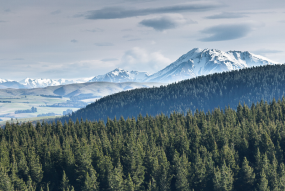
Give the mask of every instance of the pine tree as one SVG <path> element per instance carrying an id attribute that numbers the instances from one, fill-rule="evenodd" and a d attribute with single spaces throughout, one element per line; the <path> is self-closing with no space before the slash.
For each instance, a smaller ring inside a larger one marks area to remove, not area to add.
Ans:
<path id="1" fill-rule="evenodd" d="M 159 151 L 158 157 L 157 164 L 156 166 L 157 170 L 155 174 L 155 181 L 153 181 L 152 186 L 154 190 L 156 188 L 161 191 L 163 190 L 166 191 L 170 190 L 170 185 L 172 178 L 172 177 L 170 174 L 170 163 L 167 159 L 166 155 L 164 151 Z"/>
<path id="2" fill-rule="evenodd" d="M 124 190 L 127 191 L 134 191 L 135 190 L 135 186 L 134 185 L 131 177 L 130 174 L 128 174 L 128 178 L 126 179 L 125 188 Z"/>
<path id="3" fill-rule="evenodd" d="M 114 191 L 120 191 L 124 189 L 123 171 L 120 161 L 121 160 L 119 160 L 117 165 L 118 166 L 114 168 L 114 169 L 110 174 L 108 179 L 109 185 L 109 190 Z"/>
<path id="4" fill-rule="evenodd" d="M 36 154 L 34 150 L 34 148 L 33 148 L 29 150 L 28 151 L 28 157 L 30 173 L 32 180 L 36 182 L 37 183 L 41 182 L 41 181 L 43 177 L 42 165 L 41 164 L 39 160 L 39 158 Z"/>
<path id="5" fill-rule="evenodd" d="M 61 184 L 61 187 L 62 191 L 66 191 L 69 190 L 70 187 L 68 177 L 67 178 L 66 174 L 64 170 L 63 173 Z"/>
<path id="6" fill-rule="evenodd" d="M 14 162 L 13 162 L 10 174 L 10 178 L 11 182 L 14 187 L 14 190 L 26 190 L 27 188 L 25 182 L 17 176 L 18 168 L 17 169 L 17 164 L 14 157 L 13 158 Z"/>
<path id="7" fill-rule="evenodd" d="M 234 181 L 232 172 L 230 168 L 224 163 L 220 170 L 218 167 L 215 169 L 214 176 L 214 181 L 213 179 L 214 185 L 214 189 L 218 191 L 229 191 L 233 189 L 233 181 Z"/>
<path id="8" fill-rule="evenodd" d="M 144 180 L 144 171 L 145 169 L 143 165 L 143 160 L 141 154 L 142 147 L 140 142 L 134 143 L 133 137 L 132 136 L 129 144 L 128 142 L 126 154 L 124 162 L 125 165 L 128 173 L 130 174 L 133 184 L 135 190 L 139 190 L 141 189 L 140 187 Z"/>
<path id="9" fill-rule="evenodd" d="M 91 191 L 97 191 L 98 189 L 98 184 L 96 180 L 97 178 L 95 173 L 94 170 L 89 171 L 91 172 L 90 177 L 88 172 L 87 171 L 86 177 L 82 190 Z"/>
<path id="10" fill-rule="evenodd" d="M 249 162 L 248 162 L 246 157 L 244 157 L 244 160 L 242 164 L 241 174 L 240 176 L 242 180 L 241 184 L 240 184 L 242 189 L 245 190 L 253 190 L 255 181 L 255 174 L 253 168 L 249 166 Z"/>
<path id="11" fill-rule="evenodd" d="M 7 191 L 12 191 L 13 189 L 13 185 L 12 187 L 11 181 L 9 177 L 2 166 L 0 164 L 0 190 Z"/>
<path id="12" fill-rule="evenodd" d="M 268 187 L 268 181 L 266 177 L 266 175 L 264 171 L 264 169 L 262 169 L 260 177 L 261 177 L 260 180 L 260 184 L 259 182 L 258 187 L 259 191 L 269 191 L 270 189 Z"/>
<path id="13" fill-rule="evenodd" d="M 281 163 L 280 166 L 279 182 L 278 186 L 280 190 L 285 190 L 285 167 L 284 163 Z"/>
<path id="14" fill-rule="evenodd" d="M 198 149 L 195 156 L 195 159 L 193 165 L 192 163 L 193 173 L 194 171 L 192 179 L 193 181 L 194 189 L 197 189 L 205 187 L 204 182 L 205 184 L 206 168 L 204 162 L 200 156 L 199 151 L 198 153 Z"/>
<path id="15" fill-rule="evenodd" d="M 187 159 L 185 154 L 183 152 L 183 154 L 180 158 L 179 155 L 176 151 L 174 158 L 175 168 L 176 174 L 175 179 L 176 177 L 175 186 L 175 190 L 180 191 L 190 191 L 190 189 L 188 179 L 188 172 L 190 164 L 189 165 L 188 159 Z"/>

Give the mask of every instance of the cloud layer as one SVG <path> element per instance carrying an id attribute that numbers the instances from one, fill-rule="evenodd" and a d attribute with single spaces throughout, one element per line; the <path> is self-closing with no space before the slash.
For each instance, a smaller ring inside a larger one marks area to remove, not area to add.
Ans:
<path id="1" fill-rule="evenodd" d="M 238 39 L 246 36 L 255 28 L 249 23 L 242 23 L 240 24 L 224 24 L 211 27 L 205 29 L 201 31 L 202 33 L 210 35 L 211 36 L 200 39 L 200 41 L 206 42 L 217 41 L 222 41 Z"/>
<path id="2" fill-rule="evenodd" d="M 159 52 L 154 52 L 150 53 L 144 49 L 137 47 L 135 47 L 130 50 L 126 51 L 121 60 L 121 62 L 120 67 L 128 70 L 132 70 L 145 71 L 147 67 L 149 69 L 147 71 L 154 72 L 155 72 L 163 68 L 171 63 L 171 60 Z"/>
<path id="3" fill-rule="evenodd" d="M 206 17 L 204 18 L 211 19 L 226 19 L 239 18 L 248 17 L 243 13 L 228 12 L 224 12 L 222 13 Z"/>
<path id="4" fill-rule="evenodd" d="M 88 19 L 115 19 L 133 17 L 138 16 L 142 16 L 154 14 L 171 13 L 189 12 L 206 11 L 214 9 L 218 7 L 218 5 L 213 3 L 207 2 L 209 3 L 197 3 L 177 5 L 164 7 L 155 8 L 135 9 L 128 9 L 120 7 L 107 7 L 97 10 L 87 12 L 85 16 Z"/>
<path id="5" fill-rule="evenodd" d="M 251 51 L 254 53 L 258 55 L 262 55 L 265 56 L 269 54 L 283 53 L 281 52 L 284 52 L 279 50 L 265 49 L 258 49 L 260 50 Z"/>
<path id="6" fill-rule="evenodd" d="M 158 31 L 163 31 L 168 29 L 172 29 L 177 27 L 181 25 L 183 25 L 187 23 L 186 19 L 181 15 L 179 14 L 175 15 L 170 15 L 154 18 L 150 19 L 146 19 L 142 20 L 139 24 L 147 27 L 150 27 Z M 194 23 L 193 20 L 192 23 Z"/>
<path id="7" fill-rule="evenodd" d="M 107 42 L 103 42 L 101 43 L 94 43 L 94 45 L 99 46 L 112 46 L 115 44 Z"/>

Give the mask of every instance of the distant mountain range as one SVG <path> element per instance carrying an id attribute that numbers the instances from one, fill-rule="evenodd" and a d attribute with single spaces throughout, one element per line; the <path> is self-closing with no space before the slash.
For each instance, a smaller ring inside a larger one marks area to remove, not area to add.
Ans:
<path id="1" fill-rule="evenodd" d="M 42 88 L 50 86 L 55 86 L 71 84 L 83 83 L 88 82 L 91 78 L 76 79 L 72 80 L 60 79 L 57 80 L 53 79 L 35 79 L 27 78 L 17 82 L 17 81 L 2 79 L 0 79 L 0 89 L 12 88 L 15 89 L 27 89 L 38 88 Z"/>
<path id="2" fill-rule="evenodd" d="M 72 98 L 74 100 L 79 100 L 93 98 L 100 98 L 112 94 L 128 90 L 143 88 L 158 87 L 162 85 L 167 85 L 162 83 L 148 82 L 124 82 L 120 83 L 104 82 L 91 82 L 87 83 L 79 83 L 63 85 L 56 86 L 52 86 L 41 88 L 26 89 L 22 88 L 16 89 L 0 89 L 0 95 L 3 97 L 20 97 L 24 95 L 31 95 L 36 96 L 40 95 L 45 96 L 47 95 L 52 96 L 60 96 L 68 98 Z"/>
<path id="3" fill-rule="evenodd" d="M 170 83 L 209 74 L 239 69 L 256 66 L 280 64 L 264 57 L 253 54 L 247 51 L 231 51 L 225 52 L 215 49 L 202 49 L 196 48 L 183 55 L 177 60 L 163 69 L 151 75 L 146 72 L 132 71 L 128 71 L 118 68 L 108 73 L 89 78 L 71 80 L 61 79 L 57 80 L 51 79 L 35 79 L 27 78 L 18 82 L 10 80 L 0 79 L 0 89 L 11 88 L 17 89 L 28 88 L 41 88 L 49 86 L 54 86 L 78 83 L 93 82 L 113 82 L 117 83 L 128 82 L 151 82 Z"/>
<path id="4" fill-rule="evenodd" d="M 96 82 L 100 81 L 111 82 L 142 82 L 150 76 L 147 72 L 129 71 L 131 72 L 118 68 L 116 68 L 116 69 L 108 73 L 103 75 L 99 75 L 90 80 L 89 82 Z"/>

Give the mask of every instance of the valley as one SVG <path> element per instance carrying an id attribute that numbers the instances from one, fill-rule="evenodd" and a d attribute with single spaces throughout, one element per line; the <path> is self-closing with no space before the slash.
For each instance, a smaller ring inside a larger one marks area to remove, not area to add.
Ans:
<path id="1" fill-rule="evenodd" d="M 161 83 L 145 82 L 144 83 L 130 82 L 121 83 L 101 82 L 90 82 L 88 83 L 82 83 L 72 84 L 57 86 L 50 86 L 42 88 L 26 89 L 0 89 L 0 119 L 2 120 L 1 124 L 5 123 L 6 120 L 10 120 L 12 118 L 16 118 L 20 120 L 20 118 L 28 118 L 35 117 L 42 114 L 53 113 L 59 116 L 68 109 L 72 109 L 72 111 L 75 111 L 86 106 L 88 104 L 93 102 L 102 97 L 112 94 L 120 92 L 138 88 L 142 88 L 157 87 L 165 84 Z M 30 107 L 35 107 L 39 110 L 35 113 L 25 113 L 15 114 L 15 110 L 24 110 L 32 108 Z"/>
<path id="2" fill-rule="evenodd" d="M 37 115 L 49 113 L 54 113 L 58 116 L 62 116 L 63 112 L 67 110 L 68 109 L 70 109 L 74 111 L 78 110 L 80 108 L 72 107 L 45 107 L 45 105 L 59 103 L 65 103 L 70 98 L 50 98 L 39 96 L 32 95 L 28 95 L 26 96 L 20 96 L 8 98 L 1 98 L 0 96 L 0 119 L 3 121 L 0 121 L 0 125 L 3 125 L 8 121 L 14 120 L 14 122 L 18 121 L 22 121 L 22 118 L 35 118 L 38 116 Z M 16 114 L 14 113 L 18 110 L 25 110 L 30 109 L 33 107 L 37 108 L 37 112 L 31 113 L 20 113 Z M 3 103 L 1 102 L 6 102 L 9 101 L 12 103 Z M 41 119 L 43 118 L 39 118 L 37 119 Z"/>

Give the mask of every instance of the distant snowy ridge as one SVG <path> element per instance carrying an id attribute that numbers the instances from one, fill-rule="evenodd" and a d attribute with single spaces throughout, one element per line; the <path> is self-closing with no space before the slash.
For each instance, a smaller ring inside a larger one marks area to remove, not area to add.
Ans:
<path id="1" fill-rule="evenodd" d="M 28 78 L 24 79 L 18 82 L 24 85 L 28 88 L 35 88 L 51 86 L 61 85 L 61 84 L 58 80 L 46 79 L 34 79 Z"/>
<path id="2" fill-rule="evenodd" d="M 196 48 L 183 55 L 177 60 L 165 68 L 154 74 L 145 79 L 145 81 L 166 82 L 166 83 L 178 81 L 191 78 L 202 75 L 206 75 L 219 72 L 228 71 L 249 67 L 256 66 L 265 65 L 280 64 L 264 57 L 253 54 L 247 51 L 231 51 L 225 52 L 215 49 L 202 49 Z"/>
<path id="3" fill-rule="evenodd" d="M 103 75 L 100 75 L 96 76 L 88 82 L 97 82 L 101 81 L 108 82 L 118 82 L 116 83 L 123 82 L 140 82 L 144 81 L 148 76 L 149 78 L 149 74 L 147 72 L 129 71 L 131 72 L 118 68 L 116 68 L 116 69 L 110 72 Z"/>
<path id="4" fill-rule="evenodd" d="M 64 85 L 78 83 L 84 83 L 90 80 L 92 78 L 85 78 L 72 80 L 62 79 L 54 80 L 56 79 L 36 79 L 26 78 L 26 79 L 19 81 L 19 82 L 27 88 L 40 88 L 49 86 L 53 86 Z"/>
<path id="5" fill-rule="evenodd" d="M 0 83 L 11 82 L 13 80 L 1 79 L 0 78 Z"/>

